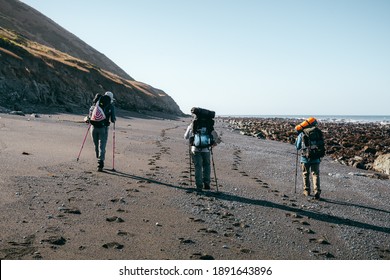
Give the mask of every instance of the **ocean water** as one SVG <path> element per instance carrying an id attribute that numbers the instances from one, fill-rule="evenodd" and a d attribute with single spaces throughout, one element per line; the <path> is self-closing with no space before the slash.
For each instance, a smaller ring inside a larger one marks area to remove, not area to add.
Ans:
<path id="1" fill-rule="evenodd" d="M 376 122 L 374 123 L 390 124 L 390 115 L 232 115 L 230 116 L 220 116 L 223 117 L 248 118 L 283 118 L 292 119 L 303 120 L 309 117 L 315 117 L 318 121 L 327 122 L 340 122 L 338 123 L 346 122 L 367 123 Z"/>

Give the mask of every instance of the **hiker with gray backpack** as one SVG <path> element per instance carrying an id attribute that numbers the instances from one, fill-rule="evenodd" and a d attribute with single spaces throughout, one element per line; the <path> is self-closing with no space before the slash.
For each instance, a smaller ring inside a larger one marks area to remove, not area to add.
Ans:
<path id="1" fill-rule="evenodd" d="M 321 130 L 317 127 L 318 123 L 315 118 L 312 117 L 307 119 L 300 124 L 295 127 L 298 133 L 296 144 L 297 153 L 301 150 L 301 166 L 303 181 L 303 193 L 306 197 L 311 195 L 310 173 L 312 176 L 314 195 L 314 199 L 319 200 L 321 195 L 320 180 L 320 165 L 321 159 L 325 154 L 325 148 L 323 134 Z"/>
<path id="2" fill-rule="evenodd" d="M 194 118 L 190 125 L 188 126 L 184 136 L 185 139 L 189 140 L 190 165 L 191 167 L 191 158 L 195 168 L 195 182 L 197 191 L 210 190 L 211 176 L 210 178 L 211 169 L 210 162 L 212 149 L 220 140 L 214 128 L 214 122 L 215 112 L 200 108 L 195 107 L 190 110 Z M 214 169 L 214 174 L 215 172 L 215 167 L 213 163 Z M 192 175 L 190 172 L 190 179 Z M 216 180 L 216 173 L 214 175 Z M 216 185 L 218 187 L 217 182 Z"/>
<path id="3" fill-rule="evenodd" d="M 97 93 L 93 101 L 93 105 L 90 107 L 89 114 L 86 120 L 88 122 L 92 125 L 91 134 L 92 139 L 94 144 L 96 157 L 98 161 L 97 171 L 103 171 L 106 151 L 106 147 L 108 136 L 110 121 L 115 124 L 116 118 L 115 113 L 115 109 L 113 105 L 114 97 L 112 92 L 107 91 L 104 95 L 98 94 Z"/>

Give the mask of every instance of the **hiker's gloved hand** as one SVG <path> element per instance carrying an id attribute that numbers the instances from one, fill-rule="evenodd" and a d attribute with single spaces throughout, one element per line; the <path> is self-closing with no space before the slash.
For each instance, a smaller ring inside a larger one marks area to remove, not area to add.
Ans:
<path id="1" fill-rule="evenodd" d="M 86 116 L 84 119 L 85 124 L 86 123 L 90 123 L 90 119 L 89 116 Z"/>

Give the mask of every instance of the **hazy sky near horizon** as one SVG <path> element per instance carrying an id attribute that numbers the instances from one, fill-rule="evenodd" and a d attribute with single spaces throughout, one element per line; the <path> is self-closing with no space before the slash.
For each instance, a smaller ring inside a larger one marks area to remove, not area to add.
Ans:
<path id="1" fill-rule="evenodd" d="M 192 107 L 197 106 L 213 110 L 220 115 L 390 115 L 390 1 L 384 0 L 290 0 L 195 0 L 113 0 L 109 1 L 91 0 L 22 0 L 72 33 L 109 58 L 135 79 L 163 90 L 175 100 L 183 112 L 188 113 Z"/>

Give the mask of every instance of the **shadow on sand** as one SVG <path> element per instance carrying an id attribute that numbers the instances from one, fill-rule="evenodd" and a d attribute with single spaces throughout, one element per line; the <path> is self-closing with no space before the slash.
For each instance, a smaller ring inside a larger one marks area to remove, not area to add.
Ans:
<path id="1" fill-rule="evenodd" d="M 299 209 L 285 205 L 264 200 L 248 198 L 227 193 L 221 192 L 206 191 L 199 193 L 207 197 L 212 197 L 216 199 L 236 202 L 270 208 L 277 209 L 288 212 L 293 212 L 297 214 L 302 215 L 315 220 L 333 224 L 350 226 L 367 230 L 371 230 L 390 234 L 390 228 L 378 226 L 353 220 L 347 218 L 343 218 L 332 215 L 319 213 L 307 210 Z M 131 179 L 138 180 L 144 180 L 159 185 L 183 190 L 189 192 L 196 192 L 194 188 L 179 186 L 159 181 L 152 179 L 117 171 L 105 170 L 106 173 Z M 328 199 L 322 199 L 322 201 L 335 204 L 342 205 L 359 207 L 371 210 L 380 211 L 386 213 L 390 213 L 387 211 L 365 206 L 352 204 Z"/>

